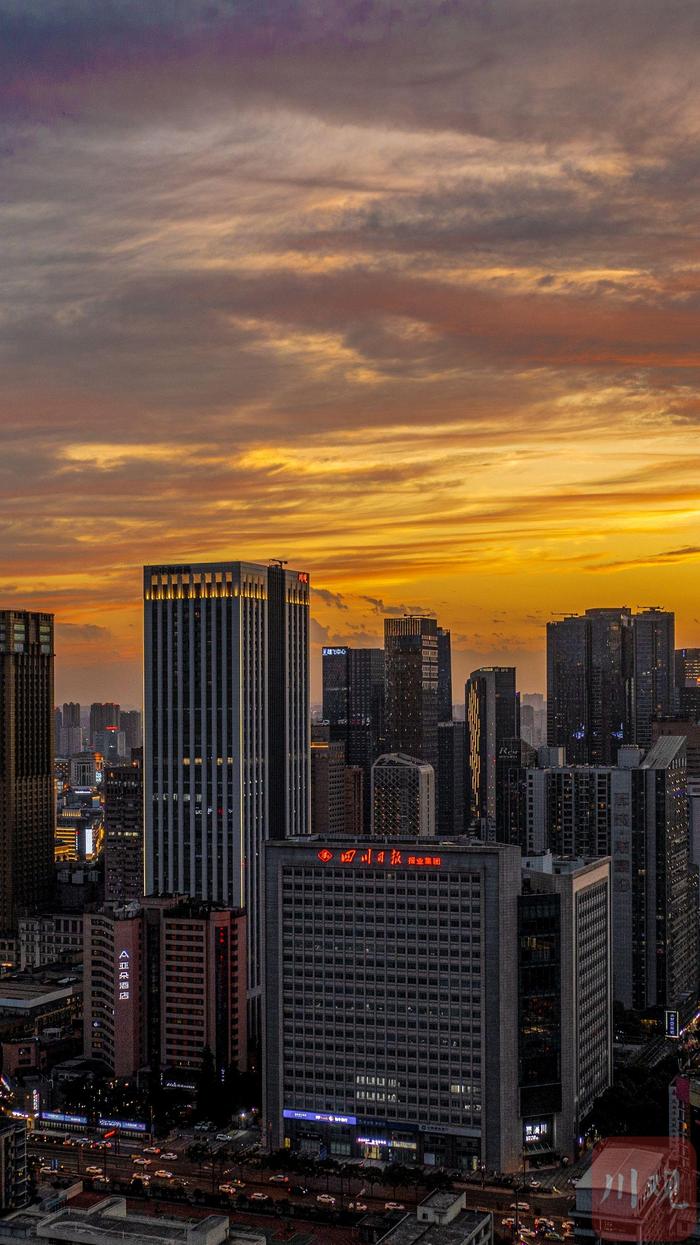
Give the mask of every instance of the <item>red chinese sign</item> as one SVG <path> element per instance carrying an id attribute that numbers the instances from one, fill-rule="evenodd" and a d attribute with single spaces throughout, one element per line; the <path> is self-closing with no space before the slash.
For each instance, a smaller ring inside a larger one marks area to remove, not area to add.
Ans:
<path id="1" fill-rule="evenodd" d="M 408 853 L 402 849 L 381 849 L 371 848 L 363 849 L 353 848 L 334 852 L 326 848 L 318 850 L 317 857 L 324 865 L 333 861 L 345 865 L 356 863 L 361 865 L 386 864 L 393 866 L 428 867 L 440 867 L 442 862 L 440 856 L 429 854 L 420 854 Z"/>

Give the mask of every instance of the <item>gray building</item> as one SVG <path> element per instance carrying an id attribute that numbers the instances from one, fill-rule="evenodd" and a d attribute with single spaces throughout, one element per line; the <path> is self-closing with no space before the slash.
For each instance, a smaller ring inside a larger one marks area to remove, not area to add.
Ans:
<path id="1" fill-rule="evenodd" d="M 434 836 L 436 823 L 435 808 L 435 774 L 432 766 L 417 759 L 400 753 L 393 753 L 380 756 L 373 766 L 371 779 L 372 835 L 377 838 L 417 837 Z"/>
<path id="2" fill-rule="evenodd" d="M 614 998 L 626 1007 L 640 1010 L 678 1006 L 685 996 L 697 992 L 697 926 L 692 879 L 686 767 L 686 742 L 682 736 L 662 736 L 646 755 L 640 749 L 625 746 L 618 753 L 618 765 L 605 767 L 565 766 L 528 771 L 528 849 L 537 852 L 549 849 L 556 854 L 569 857 L 611 855 L 613 875 Z"/>
<path id="3" fill-rule="evenodd" d="M 148 567 L 144 571 L 145 651 L 144 780 L 146 894 L 180 893 L 247 910 L 250 1000 L 260 1000 L 262 960 L 261 901 L 261 850 L 264 839 L 308 833 L 310 824 L 309 779 L 309 575 L 304 572 L 240 562 Z M 257 1003 L 251 1013 L 252 1028 L 257 1029 Z"/>
<path id="4" fill-rule="evenodd" d="M 521 886 L 520 852 L 514 847 L 401 840 L 392 842 L 313 839 L 266 844 L 266 961 L 264 1107 L 264 1133 L 273 1149 L 286 1143 L 305 1152 L 466 1166 L 475 1158 L 498 1170 L 515 1170 L 521 1163 L 521 1126 L 518 1114 L 517 901 Z"/>
<path id="5" fill-rule="evenodd" d="M 377 1245 L 491 1245 L 493 1238 L 493 1214 L 486 1212 L 466 1210 L 466 1194 L 435 1189 L 419 1204 L 414 1213 L 408 1214 L 398 1224 L 376 1239 Z"/>

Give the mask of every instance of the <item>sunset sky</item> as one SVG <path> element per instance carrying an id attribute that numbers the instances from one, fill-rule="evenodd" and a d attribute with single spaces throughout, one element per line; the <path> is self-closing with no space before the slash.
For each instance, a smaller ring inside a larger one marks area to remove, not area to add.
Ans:
<path id="1" fill-rule="evenodd" d="M 700 4 L 692 0 L 211 0 L 0 0 L 0 248 L 0 403 L 0 605 L 56 611 L 58 697 L 140 704 L 141 566 L 143 562 L 282 557 L 312 574 L 315 698 L 322 642 L 379 643 L 384 610 L 431 609 L 453 633 L 456 685 L 478 664 L 516 663 L 523 692 L 544 688 L 544 624 L 553 614 L 598 605 L 662 605 L 676 610 L 678 643 L 700 644 L 700 398 Z"/>

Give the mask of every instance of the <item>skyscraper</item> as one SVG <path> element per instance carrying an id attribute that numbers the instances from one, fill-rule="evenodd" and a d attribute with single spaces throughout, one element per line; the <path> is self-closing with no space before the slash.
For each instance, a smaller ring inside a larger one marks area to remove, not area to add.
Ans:
<path id="1" fill-rule="evenodd" d="M 658 716 L 667 716 L 674 711 L 675 657 L 675 618 L 674 613 L 652 608 L 633 616 L 634 658 L 634 683 L 633 692 L 634 714 L 634 743 L 647 749 L 652 744 L 652 720 Z"/>
<path id="2" fill-rule="evenodd" d="M 387 749 L 392 752 L 402 753 L 421 760 L 437 768 L 438 678 L 438 630 L 436 618 L 422 616 L 405 616 L 384 619 L 386 675 L 386 725 Z"/>
<path id="3" fill-rule="evenodd" d="M 451 652 L 451 632 L 447 629 L 438 626 L 438 723 L 451 721 L 453 714 Z"/>
<path id="4" fill-rule="evenodd" d="M 248 982 L 251 1000 L 260 998 L 261 946 L 260 907 L 260 852 L 264 839 L 309 832 L 309 676 L 308 655 L 309 575 L 305 572 L 241 562 L 145 567 L 145 691 L 144 754 L 146 893 L 180 893 L 247 910 L 248 918 Z"/>
<path id="5" fill-rule="evenodd" d="M 430 765 L 417 759 L 399 753 L 382 755 L 372 767 L 372 836 L 379 839 L 405 836 L 433 836 L 435 832 L 435 773 Z"/>
<path id="6" fill-rule="evenodd" d="M 466 789 L 465 722 L 449 720 L 438 723 L 438 768 L 436 776 L 436 814 L 437 832 L 440 837 L 448 838 L 465 833 L 467 825 Z"/>
<path id="7" fill-rule="evenodd" d="M 379 648 L 357 648 L 349 646 L 328 647 L 322 649 L 323 695 L 323 717 L 329 724 L 331 741 L 343 743 L 347 765 L 361 767 L 363 775 L 363 815 L 365 827 L 370 825 L 371 766 L 382 750 L 384 733 L 385 675 L 384 649 Z"/>
<path id="8" fill-rule="evenodd" d="M 120 728 L 125 734 L 126 754 L 129 758 L 132 749 L 139 749 L 142 745 L 142 720 L 141 713 L 137 710 L 120 710 Z"/>
<path id="9" fill-rule="evenodd" d="M 585 615 L 569 617 L 547 624 L 547 741 L 550 746 L 564 746 L 569 763 L 612 764 L 621 745 L 632 741 L 633 729 L 633 673 L 634 663 L 632 614 L 626 607 L 587 609 Z"/>
<path id="10" fill-rule="evenodd" d="M 61 716 L 61 725 L 64 727 L 81 727 L 81 713 L 80 704 L 76 702 L 64 702 L 62 707 Z"/>
<path id="11" fill-rule="evenodd" d="M 20 911 L 45 905 L 50 898 L 53 883 L 54 797 L 54 712 L 53 689 L 54 657 L 52 615 L 18 610 L 0 611 L 0 931 L 13 931 Z"/>
<path id="12" fill-rule="evenodd" d="M 472 672 L 465 688 L 465 707 L 470 820 L 484 839 L 495 840 L 497 831 L 499 792 L 497 782 L 497 758 L 503 742 L 519 736 L 519 706 L 516 688 L 516 671 L 514 667 L 485 667 Z"/>
<path id="13" fill-rule="evenodd" d="M 681 715 L 696 721 L 700 721 L 700 648 L 684 648 L 675 651 L 675 678 L 677 702 L 678 709 Z"/>

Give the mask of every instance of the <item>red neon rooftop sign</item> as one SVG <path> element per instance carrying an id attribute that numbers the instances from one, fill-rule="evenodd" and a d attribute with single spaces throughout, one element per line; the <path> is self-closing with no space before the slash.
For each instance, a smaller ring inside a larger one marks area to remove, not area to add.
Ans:
<path id="1" fill-rule="evenodd" d="M 356 848 L 332 851 L 327 848 L 323 848 L 317 852 L 317 858 L 324 864 L 334 863 L 344 865 L 354 864 L 359 865 L 386 864 L 393 866 L 428 867 L 441 867 L 441 856 L 430 854 L 422 854 L 408 853 L 403 849 L 381 849 L 369 848 L 364 850 Z"/>

